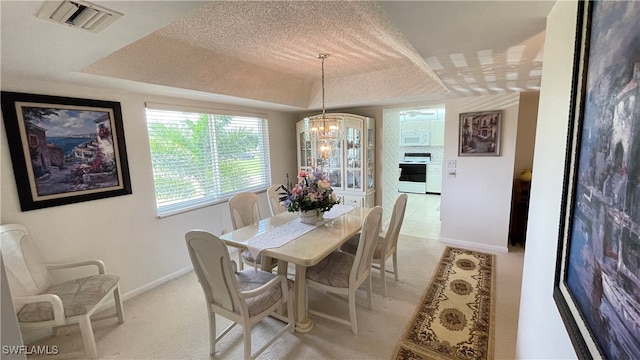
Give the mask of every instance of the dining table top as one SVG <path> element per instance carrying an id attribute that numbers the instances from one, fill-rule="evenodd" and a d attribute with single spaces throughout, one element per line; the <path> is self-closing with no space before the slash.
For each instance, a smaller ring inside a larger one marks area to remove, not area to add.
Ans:
<path id="1" fill-rule="evenodd" d="M 307 267 L 318 263 L 333 251 L 338 249 L 343 243 L 361 230 L 362 223 L 370 208 L 353 207 L 353 209 L 331 220 L 321 220 L 318 226 L 281 246 L 263 249 L 260 254 L 269 257 Z M 228 245 L 243 249 L 248 249 L 247 243 L 251 238 L 274 229 L 292 221 L 298 221 L 298 213 L 284 212 L 274 216 L 260 220 L 257 224 L 253 224 L 222 235 L 220 238 Z"/>

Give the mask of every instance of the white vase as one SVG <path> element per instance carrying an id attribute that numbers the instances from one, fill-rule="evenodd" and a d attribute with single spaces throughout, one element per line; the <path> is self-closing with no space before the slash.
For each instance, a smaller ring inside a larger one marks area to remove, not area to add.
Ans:
<path id="1" fill-rule="evenodd" d="M 299 211 L 299 218 L 302 223 L 311 224 L 315 224 L 320 220 L 321 220 L 323 215 L 319 210 L 315 209 L 313 210 Z"/>

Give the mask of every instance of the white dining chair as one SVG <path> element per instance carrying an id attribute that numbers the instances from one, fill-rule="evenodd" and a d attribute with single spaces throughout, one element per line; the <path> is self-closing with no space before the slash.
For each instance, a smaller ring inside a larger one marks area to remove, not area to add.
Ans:
<path id="1" fill-rule="evenodd" d="M 371 273 L 372 259 L 379 233 L 382 214 L 382 209 L 379 205 L 369 211 L 363 222 L 355 255 L 340 251 L 334 251 L 317 264 L 307 269 L 306 275 L 307 285 L 329 293 L 348 296 L 349 320 L 317 311 L 309 308 L 309 313 L 350 326 L 353 333 L 357 335 L 358 331 L 356 317 L 356 290 L 368 279 L 368 285 L 367 292 L 369 308 L 373 308 Z"/>
<path id="2" fill-rule="evenodd" d="M 238 272 L 234 263 L 230 258 L 226 245 L 216 236 L 208 232 L 200 230 L 193 230 L 184 234 L 189 255 L 199 282 L 203 290 L 207 304 L 207 310 L 209 322 L 210 355 L 214 355 L 216 343 L 238 323 L 243 327 L 244 359 L 254 359 L 267 349 L 270 345 L 287 332 L 294 333 L 293 302 L 293 293 L 289 282 L 285 275 L 278 275 L 260 270 L 246 269 Z M 287 324 L 281 328 L 261 347 L 256 351 L 252 353 L 252 327 L 266 317 L 271 315 L 283 321 Z M 216 336 L 216 314 L 234 322 Z M 287 316 L 281 315 L 277 312 L 285 303 L 287 308 Z"/>
<path id="3" fill-rule="evenodd" d="M 280 192 L 284 190 L 280 188 L 284 185 L 280 184 L 272 184 L 267 190 L 267 195 L 271 216 L 274 216 L 283 212 L 288 211 L 281 202 L 279 197 L 281 197 Z"/>
<path id="4" fill-rule="evenodd" d="M 389 225 L 384 233 L 380 233 L 376 247 L 373 255 L 372 266 L 380 271 L 380 275 L 384 296 L 388 296 L 386 280 L 386 272 L 392 272 L 386 269 L 386 262 L 391 256 L 393 259 L 393 273 L 396 281 L 398 281 L 398 270 L 397 247 L 399 234 L 404 218 L 408 198 L 406 194 L 402 194 L 397 197 L 394 205 Z M 360 236 L 356 235 L 350 239 L 341 246 L 341 250 L 351 254 L 355 254 Z"/>
<path id="5" fill-rule="evenodd" d="M 232 224 L 233 230 L 236 230 L 246 226 L 260 222 L 261 217 L 258 205 L 258 199 L 256 194 L 251 192 L 242 192 L 232 196 L 228 201 Z M 238 256 L 240 269 L 244 269 L 244 263 L 254 267 L 261 265 L 262 256 L 256 261 L 251 255 L 249 251 L 243 250 L 238 250 Z M 272 270 L 277 264 L 277 260 L 272 259 L 271 268 Z"/>
<path id="6" fill-rule="evenodd" d="M 25 226 L 18 224 L 0 225 L 1 251 L 13 302 L 20 327 L 33 329 L 52 328 L 55 332 L 59 327 L 74 324 L 79 325 L 86 358 L 96 359 L 98 354 L 91 322 L 117 316 L 119 325 L 124 322 L 124 313 L 119 291 L 119 276 L 106 274 L 104 262 L 96 259 L 72 263 L 60 264 L 45 264 L 37 251 Z M 51 270 L 69 269 L 94 265 L 97 269 L 97 274 L 82 277 L 59 283 L 53 281 Z M 112 295 L 115 306 L 115 313 L 97 317 L 91 317 Z"/>

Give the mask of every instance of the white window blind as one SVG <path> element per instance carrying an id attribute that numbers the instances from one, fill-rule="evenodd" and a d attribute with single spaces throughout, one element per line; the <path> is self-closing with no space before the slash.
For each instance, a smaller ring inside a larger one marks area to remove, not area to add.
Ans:
<path id="1" fill-rule="evenodd" d="M 156 201 L 158 216 L 164 216 L 218 202 L 225 199 L 238 192 L 264 190 L 270 185 L 268 130 L 267 119 L 244 115 L 217 114 L 205 112 L 200 108 L 193 112 L 187 111 L 183 108 L 176 110 L 156 109 L 147 105 L 146 114 L 153 170 Z"/>

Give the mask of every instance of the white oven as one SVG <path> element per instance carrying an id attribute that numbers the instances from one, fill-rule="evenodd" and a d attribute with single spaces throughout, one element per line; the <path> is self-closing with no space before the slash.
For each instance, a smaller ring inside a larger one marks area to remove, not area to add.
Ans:
<path id="1" fill-rule="evenodd" d="M 431 158 L 430 153 L 405 153 L 399 164 L 399 177 L 398 192 L 419 193 L 423 194 L 426 193 L 427 165 Z"/>

